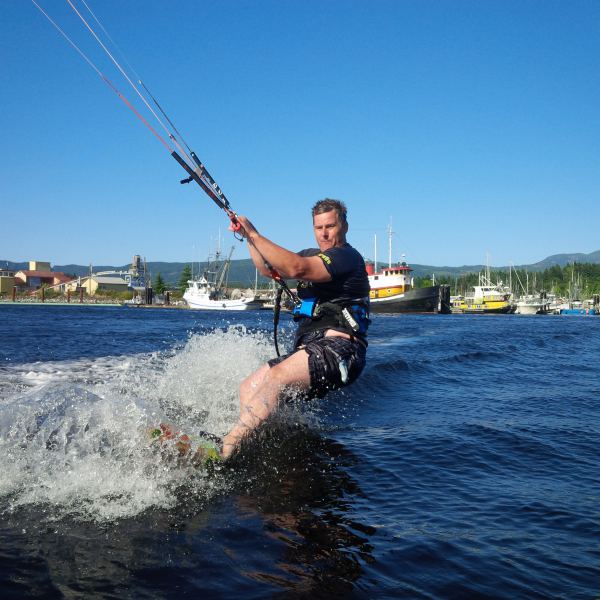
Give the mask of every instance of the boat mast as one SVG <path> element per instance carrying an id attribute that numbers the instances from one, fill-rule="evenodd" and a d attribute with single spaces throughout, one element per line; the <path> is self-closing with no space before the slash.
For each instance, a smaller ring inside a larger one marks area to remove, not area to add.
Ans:
<path id="1" fill-rule="evenodd" d="M 374 237 L 374 272 L 377 273 L 377 235 L 375 232 Z"/>
<path id="2" fill-rule="evenodd" d="M 393 233 L 392 226 L 392 217 L 390 217 L 390 222 L 388 226 L 388 268 L 390 268 L 391 270 L 392 264 L 392 237 Z"/>

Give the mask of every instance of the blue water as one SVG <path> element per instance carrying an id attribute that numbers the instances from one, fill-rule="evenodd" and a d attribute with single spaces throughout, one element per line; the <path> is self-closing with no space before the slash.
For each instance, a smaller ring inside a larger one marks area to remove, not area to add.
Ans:
<path id="1" fill-rule="evenodd" d="M 434 315 L 375 316 L 371 330 L 367 369 L 353 387 L 313 404 L 290 401 L 230 467 L 211 474 L 169 463 L 148 448 L 145 429 L 163 418 L 188 431 L 203 427 L 222 434 L 236 417 L 238 380 L 274 354 L 269 313 L 212 314 L 173 310 L 1 305 L 0 310 L 0 586 L 2 597 L 196 598 L 596 598 L 600 596 L 600 317 Z M 292 328 L 284 316 L 282 341 L 289 344 Z"/>

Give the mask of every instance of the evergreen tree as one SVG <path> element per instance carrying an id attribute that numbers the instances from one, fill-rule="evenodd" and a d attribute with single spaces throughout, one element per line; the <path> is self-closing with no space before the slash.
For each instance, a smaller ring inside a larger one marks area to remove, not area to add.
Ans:
<path id="1" fill-rule="evenodd" d="M 155 278 L 153 285 L 153 289 L 155 294 L 163 294 L 166 288 L 165 282 L 164 281 L 161 276 L 160 272 L 158 272 Z"/>
<path id="2" fill-rule="evenodd" d="M 186 291 L 187 287 L 187 283 L 192 277 L 192 273 L 190 265 L 186 265 L 183 269 L 180 277 L 179 282 L 178 288 L 182 294 Z"/>

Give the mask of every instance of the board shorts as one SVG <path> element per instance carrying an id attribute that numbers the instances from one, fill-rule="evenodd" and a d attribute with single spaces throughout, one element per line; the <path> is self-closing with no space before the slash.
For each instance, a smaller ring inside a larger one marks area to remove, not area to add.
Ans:
<path id="1" fill-rule="evenodd" d="M 309 396 L 315 398 L 322 398 L 330 391 L 344 387 L 354 382 L 362 372 L 366 363 L 366 345 L 360 341 L 337 336 L 325 337 L 326 329 L 307 333 L 298 340 L 294 351 L 283 356 L 267 361 L 270 367 L 280 363 L 300 350 L 305 350 L 308 355 L 308 361 L 310 380 Z"/>

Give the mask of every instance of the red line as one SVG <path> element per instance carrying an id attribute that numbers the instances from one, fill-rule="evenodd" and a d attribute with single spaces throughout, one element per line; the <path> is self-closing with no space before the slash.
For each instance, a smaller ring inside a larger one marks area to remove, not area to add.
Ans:
<path id="1" fill-rule="evenodd" d="M 116 87 L 110 81 L 106 76 L 102 75 L 102 77 L 105 82 L 117 95 L 134 113 L 146 126 L 157 138 L 165 147 L 171 154 L 173 150 L 148 122 L 138 111 Z"/>

